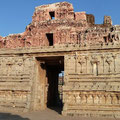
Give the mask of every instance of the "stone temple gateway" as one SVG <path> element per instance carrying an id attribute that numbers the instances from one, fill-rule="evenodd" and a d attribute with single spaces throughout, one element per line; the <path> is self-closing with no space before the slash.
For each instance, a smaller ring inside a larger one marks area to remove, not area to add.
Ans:
<path id="1" fill-rule="evenodd" d="M 58 3 L 40 6 L 35 8 L 35 11 L 32 18 L 32 22 L 27 26 L 25 32 L 18 34 L 10 35 L 6 37 L 0 37 L 0 105 L 0 110 L 9 111 L 25 112 L 29 111 L 42 110 L 46 109 L 49 105 L 53 105 L 57 101 L 58 95 L 58 74 L 62 71 L 64 71 L 63 98 L 63 104 L 62 115 L 100 116 L 107 117 L 120 117 L 120 26 L 113 26 L 112 24 L 111 17 L 105 15 L 104 19 L 103 24 L 95 24 L 94 16 L 91 14 L 87 14 L 84 12 L 74 12 L 72 4 L 66 2 Z"/>

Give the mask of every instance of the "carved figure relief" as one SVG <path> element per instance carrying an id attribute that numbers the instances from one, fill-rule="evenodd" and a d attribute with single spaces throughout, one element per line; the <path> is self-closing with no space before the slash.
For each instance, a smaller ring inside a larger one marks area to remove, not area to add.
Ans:
<path id="1" fill-rule="evenodd" d="M 94 104 L 101 105 L 115 105 L 119 104 L 118 94 L 117 96 L 117 94 L 109 93 L 104 93 L 100 94 L 102 93 L 97 94 L 93 92 L 94 93 L 86 92 L 88 93 L 81 92 L 72 94 L 70 93 L 68 96 L 68 104 L 72 103 L 71 104 L 71 105 L 75 104 L 79 104 L 83 105 L 81 104 L 91 105 L 89 104 L 94 105 Z"/>
<path id="2" fill-rule="evenodd" d="M 81 68 L 80 69 L 80 73 L 83 73 L 83 66 L 86 61 L 84 60 L 86 59 L 81 56 L 78 56 L 77 58 L 79 65 L 80 63 Z"/>
<path id="3" fill-rule="evenodd" d="M 114 60 L 110 57 L 107 57 L 106 62 L 107 62 L 109 67 L 108 71 L 110 74 L 111 70 L 111 65 L 113 61 Z"/>

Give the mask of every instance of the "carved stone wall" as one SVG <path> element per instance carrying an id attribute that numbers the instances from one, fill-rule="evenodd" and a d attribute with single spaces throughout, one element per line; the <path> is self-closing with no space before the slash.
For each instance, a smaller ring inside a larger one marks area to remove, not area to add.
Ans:
<path id="1" fill-rule="evenodd" d="M 104 52 L 100 51 L 95 52 L 95 50 L 93 53 L 89 51 L 90 52 L 85 53 L 81 53 L 77 52 L 74 54 L 65 56 L 65 82 L 63 95 L 64 97 L 64 104 L 63 114 L 72 115 L 94 116 L 120 117 L 120 108 L 119 110 L 120 102 L 120 61 L 119 63 L 120 53 L 118 52 L 108 52 L 110 51 Z"/>
<path id="2" fill-rule="evenodd" d="M 3 111 L 22 111 L 24 112 L 30 110 L 32 106 L 32 95 L 33 87 L 34 73 L 35 75 L 34 68 L 34 59 L 31 57 L 0 57 L 0 109 Z"/>

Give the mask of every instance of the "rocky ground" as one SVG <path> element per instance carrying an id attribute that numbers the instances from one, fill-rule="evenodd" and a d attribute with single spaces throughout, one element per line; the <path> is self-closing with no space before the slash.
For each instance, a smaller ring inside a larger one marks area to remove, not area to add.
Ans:
<path id="1" fill-rule="evenodd" d="M 13 113 L 0 113 L 0 120 L 120 120 L 120 119 L 112 118 L 114 119 L 110 118 L 89 118 L 75 117 L 65 117 L 60 115 L 59 112 L 60 111 L 50 109 L 46 109 L 48 110 L 34 112 L 21 114 L 17 115 Z"/>

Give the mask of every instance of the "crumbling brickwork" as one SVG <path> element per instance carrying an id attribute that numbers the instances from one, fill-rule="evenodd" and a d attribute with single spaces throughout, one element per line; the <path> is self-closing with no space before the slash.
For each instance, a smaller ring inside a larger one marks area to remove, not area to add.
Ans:
<path id="1" fill-rule="evenodd" d="M 63 100 L 63 109 L 62 111 L 63 115 L 72 115 L 114 117 L 120 117 L 120 87 L 119 83 L 120 73 L 120 56 L 119 52 L 120 48 L 120 26 L 113 26 L 112 23 L 111 17 L 105 15 L 104 19 L 103 24 L 95 24 L 95 17 L 91 14 L 87 14 L 84 12 L 74 12 L 72 4 L 65 2 L 58 3 L 40 6 L 35 8 L 35 11 L 32 18 L 32 22 L 27 26 L 25 32 L 18 34 L 11 35 L 4 37 L 0 37 L 0 94 L 0 109 L 7 111 L 27 111 L 44 109 L 47 107 L 49 87 L 48 83 L 53 83 L 52 82 L 48 76 L 55 80 L 57 78 L 53 74 L 50 68 L 54 68 L 54 73 L 58 74 L 60 70 L 64 71 Z"/>
<path id="2" fill-rule="evenodd" d="M 41 7 L 36 7 L 35 11 L 33 15 L 33 19 L 31 23 L 27 26 L 25 32 L 21 33 L 22 34 L 10 35 L 6 37 L 0 38 L 0 47 L 3 48 L 7 48 L 26 47 L 47 46 L 49 46 L 49 42 L 46 36 L 47 33 L 52 33 L 53 35 L 53 45 L 66 44 L 72 44 L 83 43 L 82 39 L 83 41 L 87 40 L 86 36 L 87 37 L 92 37 L 89 39 L 96 39 L 95 42 L 99 42 L 97 41 L 97 37 L 101 39 L 100 42 L 104 42 L 102 38 L 106 35 L 108 35 L 111 31 L 107 28 L 105 27 L 111 26 L 112 23 L 110 17 L 106 16 L 105 16 L 103 25 L 98 25 L 96 28 L 94 17 L 95 16 L 87 14 L 84 12 L 74 12 L 73 10 L 73 6 L 70 4 L 66 2 L 61 2 L 63 3 L 58 3 L 49 5 L 39 6 Z M 95 28 L 98 33 L 94 33 Z M 89 40 L 92 42 L 93 42 L 93 40 Z M 91 26 L 92 24 L 92 28 Z"/>

